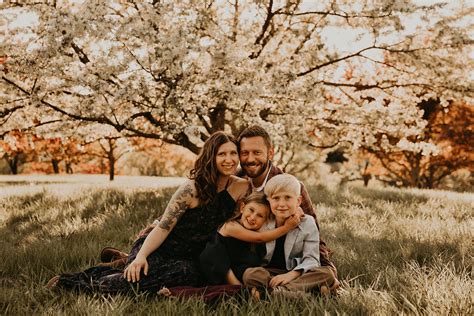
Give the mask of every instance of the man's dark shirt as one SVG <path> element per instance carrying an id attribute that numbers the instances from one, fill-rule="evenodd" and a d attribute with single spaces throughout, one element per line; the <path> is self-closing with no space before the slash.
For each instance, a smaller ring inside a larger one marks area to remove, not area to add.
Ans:
<path id="1" fill-rule="evenodd" d="M 275 268 L 285 270 L 287 270 L 286 266 L 284 248 L 284 244 L 286 239 L 286 235 L 283 235 L 276 240 L 276 243 L 273 255 L 270 262 L 268 263 L 267 267 L 270 268 Z"/>

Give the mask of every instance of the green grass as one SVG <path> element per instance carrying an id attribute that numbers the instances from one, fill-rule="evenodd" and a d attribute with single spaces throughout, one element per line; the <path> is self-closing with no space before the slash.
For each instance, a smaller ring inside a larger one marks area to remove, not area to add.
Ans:
<path id="1" fill-rule="evenodd" d="M 316 205 L 323 236 L 334 252 L 333 258 L 345 291 L 337 298 L 324 299 L 309 295 L 297 300 L 275 297 L 266 302 L 249 301 L 238 297 L 224 300 L 214 305 L 207 305 L 198 299 L 172 300 L 147 296 L 107 296 L 79 294 L 45 289 L 44 284 L 55 274 L 82 270 L 97 263 L 99 251 L 102 247 L 111 245 L 128 250 L 136 233 L 160 214 L 174 190 L 103 188 L 69 185 L 58 191 L 58 185 L 46 186 L 41 190 L 19 187 L 15 194 L 0 196 L 0 313 L 15 315 L 37 314 L 78 315 L 98 314 L 102 315 L 143 314 L 172 315 L 178 314 L 193 315 L 321 315 L 325 314 L 356 315 L 447 315 L 474 315 L 473 249 L 474 195 L 436 191 L 352 188 L 341 191 L 329 191 L 322 187 L 309 188 L 313 201 Z"/>

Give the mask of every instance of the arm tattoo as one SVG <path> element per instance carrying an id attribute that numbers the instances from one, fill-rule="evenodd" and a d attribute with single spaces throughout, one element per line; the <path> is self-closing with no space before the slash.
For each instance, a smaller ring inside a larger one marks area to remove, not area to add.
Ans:
<path id="1" fill-rule="evenodd" d="M 163 218 L 160 220 L 159 225 L 160 228 L 170 231 L 171 230 L 171 226 L 174 221 L 178 221 L 181 216 L 183 215 L 187 208 L 187 204 L 186 200 L 193 197 L 193 189 L 190 183 L 186 185 L 176 191 L 176 192 L 171 199 L 165 211 Z"/>

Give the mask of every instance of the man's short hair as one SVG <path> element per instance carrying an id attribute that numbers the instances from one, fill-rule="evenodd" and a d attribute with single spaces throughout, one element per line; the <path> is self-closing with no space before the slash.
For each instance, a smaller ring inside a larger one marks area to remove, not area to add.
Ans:
<path id="1" fill-rule="evenodd" d="M 257 137 L 261 137 L 263 138 L 266 145 L 269 149 L 272 148 L 272 145 L 270 137 L 268 133 L 265 129 L 260 126 L 256 125 L 254 125 L 244 129 L 239 135 L 237 139 L 237 141 L 240 145 L 240 141 L 244 138 Z"/>
<path id="2" fill-rule="evenodd" d="M 279 174 L 269 179 L 264 188 L 264 192 L 267 198 L 271 198 L 273 195 L 283 191 L 293 193 L 298 197 L 301 193 L 301 185 L 299 181 L 293 175 L 287 174 Z"/>

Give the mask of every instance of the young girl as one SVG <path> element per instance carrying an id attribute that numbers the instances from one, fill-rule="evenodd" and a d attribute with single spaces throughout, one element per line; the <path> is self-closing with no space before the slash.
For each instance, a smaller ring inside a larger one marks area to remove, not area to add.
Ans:
<path id="1" fill-rule="evenodd" d="M 268 219 L 269 214 L 271 214 L 269 204 L 263 192 L 254 192 L 244 198 L 239 207 L 239 214 L 225 223 L 219 228 L 214 240 L 208 243 L 200 256 L 201 269 L 209 284 L 214 285 L 221 284 L 242 285 L 242 275 L 247 268 L 259 266 L 264 255 L 264 248 L 252 243 L 263 243 L 274 240 L 284 235 L 299 225 L 300 219 L 299 215 L 292 216 L 281 226 L 272 230 L 263 232 L 257 232 Z"/>

